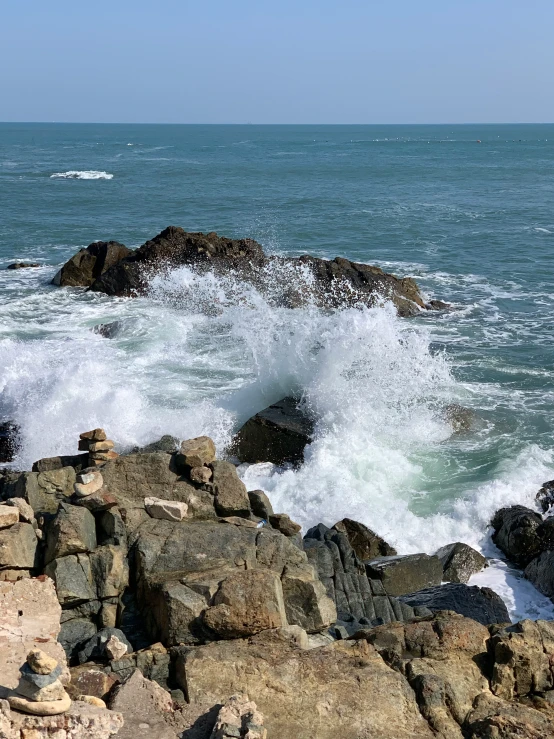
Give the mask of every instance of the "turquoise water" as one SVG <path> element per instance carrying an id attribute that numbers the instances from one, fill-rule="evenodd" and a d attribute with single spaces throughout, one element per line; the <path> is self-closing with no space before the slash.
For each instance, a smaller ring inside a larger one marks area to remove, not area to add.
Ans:
<path id="1" fill-rule="evenodd" d="M 302 392 L 319 412 L 318 436 L 298 473 L 257 466 L 242 471 L 248 483 L 264 486 L 281 507 L 306 524 L 348 515 L 365 521 L 405 551 L 427 550 L 459 538 L 496 555 L 488 540 L 487 523 L 496 507 L 517 502 L 529 504 L 542 481 L 554 477 L 553 430 L 554 125 L 451 126 L 171 126 L 0 124 L 0 267 L 18 259 L 40 262 L 40 270 L 0 271 L 0 418 L 14 418 L 22 428 L 22 447 L 16 464 L 27 465 L 40 456 L 74 450 L 77 432 L 102 424 L 122 446 L 142 443 L 168 432 L 182 437 L 210 432 L 222 448 L 242 419 L 290 391 Z M 48 284 L 61 262 L 95 239 L 115 239 L 135 247 L 168 225 L 257 239 L 270 252 L 347 258 L 377 264 L 399 275 L 413 275 L 427 296 L 453 302 L 456 312 L 399 321 L 388 308 L 325 315 L 317 311 L 279 311 L 241 284 L 213 282 L 182 269 L 154 281 L 150 295 L 135 302 L 53 288 Z M 528 613 L 530 599 L 497 564 L 487 576 L 510 602 L 513 613 Z M 477 419 L 471 432 L 453 435 L 440 416 L 440 408 L 453 401 L 473 409 Z M 111 320 L 122 320 L 121 332 L 110 341 L 91 332 L 92 325 Z"/>

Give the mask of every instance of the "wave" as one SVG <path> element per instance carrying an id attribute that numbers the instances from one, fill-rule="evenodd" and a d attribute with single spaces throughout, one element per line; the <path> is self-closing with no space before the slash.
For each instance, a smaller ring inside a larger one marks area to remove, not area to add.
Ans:
<path id="1" fill-rule="evenodd" d="M 49 177 L 52 179 L 70 179 L 93 180 L 101 179 L 105 180 L 109 180 L 113 179 L 114 175 L 103 171 L 96 171 L 92 170 L 84 171 L 70 170 L 70 171 L 54 173 Z"/>

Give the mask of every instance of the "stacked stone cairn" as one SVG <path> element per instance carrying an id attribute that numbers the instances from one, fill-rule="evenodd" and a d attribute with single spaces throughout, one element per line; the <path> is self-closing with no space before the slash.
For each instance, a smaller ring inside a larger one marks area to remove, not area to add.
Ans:
<path id="1" fill-rule="evenodd" d="M 13 695 L 8 698 L 11 708 L 22 712 L 40 716 L 48 716 L 60 714 L 65 712 L 71 707 L 71 699 L 59 679 L 62 673 L 62 666 L 54 659 L 40 649 L 33 649 L 28 653 L 26 661 L 20 669 L 21 678 L 17 690 L 18 695 Z"/>
<path id="2" fill-rule="evenodd" d="M 80 451 L 88 452 L 89 456 L 89 467 L 98 467 L 109 461 L 116 459 L 119 455 L 113 449 L 115 445 L 113 441 L 108 439 L 104 429 L 99 428 L 80 434 L 79 447 Z"/>

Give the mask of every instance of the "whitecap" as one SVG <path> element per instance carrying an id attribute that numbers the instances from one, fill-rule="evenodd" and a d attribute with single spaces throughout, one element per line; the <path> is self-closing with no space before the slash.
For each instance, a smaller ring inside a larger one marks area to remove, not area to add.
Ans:
<path id="1" fill-rule="evenodd" d="M 89 170 L 85 171 L 69 170 L 70 171 L 54 173 L 49 177 L 52 179 L 70 179 L 93 180 L 101 179 L 105 180 L 109 180 L 113 179 L 114 175 L 103 171 L 99 171 Z"/>

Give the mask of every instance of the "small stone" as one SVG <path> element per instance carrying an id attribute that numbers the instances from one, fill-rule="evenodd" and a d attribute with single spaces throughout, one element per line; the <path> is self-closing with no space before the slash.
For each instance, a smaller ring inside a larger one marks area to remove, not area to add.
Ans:
<path id="1" fill-rule="evenodd" d="M 22 677 L 25 681 L 34 685 L 38 688 L 44 688 L 53 683 L 62 675 L 62 667 L 58 664 L 56 668 L 49 674 L 36 674 L 26 662 L 20 669 Z"/>
<path id="2" fill-rule="evenodd" d="M 106 432 L 102 428 L 98 428 L 93 430 L 82 433 L 79 438 L 82 440 L 99 441 L 105 441 L 107 438 Z"/>
<path id="3" fill-rule="evenodd" d="M 177 463 L 182 466 L 194 468 L 209 464 L 215 460 L 216 453 L 214 441 L 206 436 L 203 436 L 188 440 L 182 442 L 180 450 L 177 456 Z"/>
<path id="4" fill-rule="evenodd" d="M 35 702 L 19 696 L 10 696 L 8 700 L 11 708 L 29 714 L 43 716 L 57 715 L 68 711 L 71 706 L 71 699 L 66 692 L 65 696 L 59 700 L 40 702 Z"/>
<path id="5" fill-rule="evenodd" d="M 101 699 L 95 696 L 89 695 L 78 695 L 76 698 L 77 701 L 83 702 L 101 708 L 107 708 L 106 703 Z"/>
<path id="6" fill-rule="evenodd" d="M 106 653 L 111 660 L 117 660 L 121 659 L 124 655 L 128 653 L 128 647 L 113 634 L 108 640 L 105 646 Z"/>
<path id="7" fill-rule="evenodd" d="M 101 451 L 91 452 L 89 456 L 89 460 L 94 461 L 102 461 L 104 462 L 114 460 L 120 456 L 115 452 L 110 450 L 108 451 Z"/>
<path id="8" fill-rule="evenodd" d="M 144 500 L 145 507 L 148 514 L 153 518 L 172 521 L 181 521 L 186 517 L 188 509 L 187 503 L 176 501 L 167 501 L 153 497 L 149 497 Z"/>
<path id="9" fill-rule="evenodd" d="M 100 473 L 94 469 L 87 468 L 77 475 L 76 482 L 83 484 L 89 484 L 94 481 L 101 477 Z"/>
<path id="10" fill-rule="evenodd" d="M 113 441 L 109 440 L 103 441 L 97 441 L 90 443 L 89 450 L 91 452 L 105 452 L 109 451 L 114 448 L 115 445 Z"/>
<path id="11" fill-rule="evenodd" d="M 199 484 L 204 484 L 209 482 L 212 478 L 212 470 L 207 467 L 203 466 L 201 467 L 195 467 L 191 469 L 190 474 L 190 480 Z"/>
<path id="12" fill-rule="evenodd" d="M 103 486 L 103 477 L 99 471 L 94 470 L 94 471 L 79 475 L 77 481 L 74 485 L 74 492 L 79 497 L 86 497 L 100 490 Z"/>
<path id="13" fill-rule="evenodd" d="M 11 498 L 6 501 L 5 505 L 9 506 L 14 507 L 19 510 L 19 516 L 20 520 L 28 523 L 32 523 L 35 521 L 35 517 L 33 509 L 25 499 L 21 498 Z"/>
<path id="14" fill-rule="evenodd" d="M 23 676 L 17 688 L 18 693 L 28 699 L 37 702 L 48 702 L 62 700 L 66 694 L 64 687 L 58 678 L 51 684 L 41 688 L 26 680 Z"/>
<path id="15" fill-rule="evenodd" d="M 33 672 L 40 675 L 50 675 L 58 666 L 58 662 L 40 649 L 34 649 L 29 652 L 27 656 L 27 663 Z"/>
<path id="16" fill-rule="evenodd" d="M 19 522 L 19 510 L 13 507 L 5 505 L 0 505 L 0 529 L 7 528 Z"/>
<path id="17" fill-rule="evenodd" d="M 269 516 L 269 522 L 273 528 L 277 529 L 286 536 L 294 536 L 301 530 L 301 526 L 290 519 L 290 517 L 286 514 L 275 514 Z"/>

